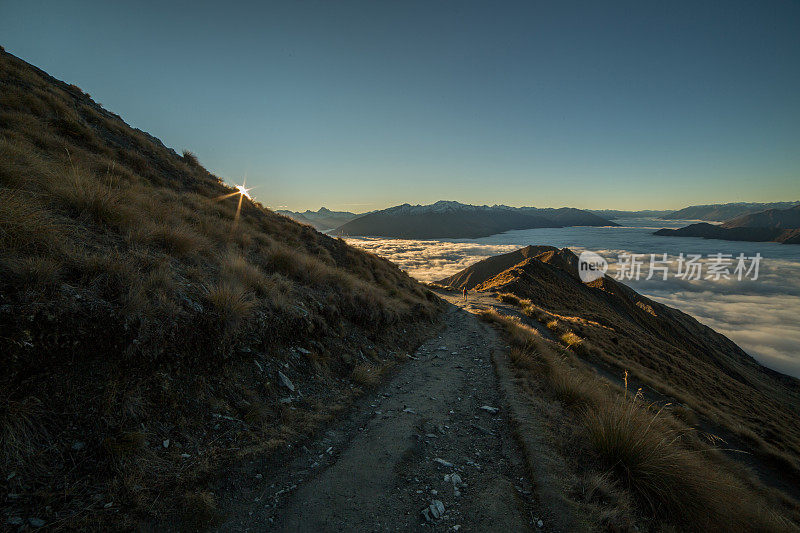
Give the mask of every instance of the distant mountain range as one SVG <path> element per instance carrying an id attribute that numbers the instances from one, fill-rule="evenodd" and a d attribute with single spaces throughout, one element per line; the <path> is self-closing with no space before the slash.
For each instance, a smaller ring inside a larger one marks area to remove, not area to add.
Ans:
<path id="1" fill-rule="evenodd" d="M 786 244 L 800 244 L 800 204 L 788 209 L 770 209 L 765 211 L 743 215 L 727 221 L 720 225 L 705 223 L 694 224 L 678 229 L 663 229 L 656 231 L 654 235 L 690 237 L 700 237 L 708 239 L 761 242 L 770 241 Z"/>
<path id="2" fill-rule="evenodd" d="M 317 212 L 308 210 L 301 212 L 296 212 L 285 210 L 278 210 L 277 213 L 284 215 L 298 222 L 312 226 L 320 231 L 327 231 L 338 227 L 360 216 L 359 214 L 343 211 L 332 211 L 322 206 Z"/>
<path id="3" fill-rule="evenodd" d="M 417 239 L 446 238 L 479 238 L 511 230 L 572 226 L 616 226 L 617 224 L 586 211 L 572 208 L 544 209 L 529 207 L 518 208 L 500 205 L 490 206 L 475 206 L 452 201 L 440 201 L 429 205 L 415 205 L 405 204 L 359 216 L 335 229 L 333 233 L 337 235 L 372 236 Z"/>
<path id="4" fill-rule="evenodd" d="M 611 220 L 626 218 L 649 218 L 658 217 L 662 218 L 666 215 L 673 213 L 673 210 L 640 210 L 636 211 L 616 210 L 603 209 L 601 210 L 589 210 L 587 211 L 601 217 Z"/>
<path id="5" fill-rule="evenodd" d="M 780 215 L 779 210 L 789 210 L 800 202 L 750 203 L 733 203 L 690 206 L 677 211 L 657 210 L 584 210 L 566 207 L 560 208 L 512 207 L 506 205 L 480 206 L 465 204 L 454 201 L 439 201 L 429 205 L 412 205 L 407 203 L 389 208 L 360 214 L 346 211 L 333 211 L 323 207 L 316 211 L 307 210 L 302 212 L 283 210 L 276 211 L 300 223 L 309 225 L 320 231 L 342 236 L 373 236 L 414 239 L 453 238 L 479 238 L 511 230 L 538 228 L 577 226 L 619 226 L 612 220 L 628 218 L 660 218 L 664 220 L 687 220 L 728 221 L 722 225 L 699 223 L 675 230 L 658 230 L 657 235 L 693 236 L 718 239 L 795 243 L 798 238 L 793 214 Z M 758 218 L 745 218 L 756 214 Z"/>
<path id="6" fill-rule="evenodd" d="M 764 211 L 772 209 L 787 209 L 799 204 L 800 201 L 792 202 L 754 203 L 737 203 L 715 204 L 691 206 L 675 211 L 671 212 L 660 217 L 665 220 L 700 220 L 721 222 L 745 215 Z"/>

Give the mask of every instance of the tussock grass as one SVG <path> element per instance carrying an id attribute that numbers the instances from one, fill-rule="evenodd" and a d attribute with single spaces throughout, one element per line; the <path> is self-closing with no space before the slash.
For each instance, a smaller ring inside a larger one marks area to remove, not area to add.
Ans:
<path id="1" fill-rule="evenodd" d="M 63 224 L 39 203 L 33 195 L 19 190 L 0 189 L 0 195 L 2 199 L 2 209 L 0 209 L 0 244 L 5 250 L 32 251 L 46 252 L 58 250 L 61 242 Z"/>
<path id="2" fill-rule="evenodd" d="M 51 78 L 10 55 L 0 51 L 0 352 L 3 364 L 0 380 L 0 471 L 18 473 L 6 488 L 24 494 L 14 505 L 32 511 L 47 508 L 67 526 L 80 530 L 84 513 L 95 526 L 110 518 L 165 515 L 182 493 L 202 475 L 246 453 L 272 453 L 308 430 L 352 396 L 351 385 L 369 383 L 373 374 L 353 371 L 341 355 L 367 345 L 412 348 L 425 326 L 441 311 L 439 300 L 391 263 L 273 213 L 256 201 L 244 200 L 240 210 L 237 192 L 206 170 L 192 152 L 176 153 L 143 131 L 133 129 L 78 89 Z M 304 406 L 276 406 L 281 391 L 271 378 L 280 367 L 303 389 Z M 99 512 L 89 498 L 88 485 L 123 505 L 120 515 Z M 168 438 L 207 455 L 186 462 L 175 449 L 152 446 Z M 289 359 L 294 347 L 313 346 L 315 358 Z M 98 443 L 78 453 L 69 450 L 76 439 Z M 227 423 L 242 416 L 251 421 L 245 429 Z M 119 529 L 136 529 L 134 522 L 119 520 Z M 48 490 L 28 491 L 21 481 Z M 378 356 L 373 363 L 380 369 L 384 363 Z"/>
<path id="3" fill-rule="evenodd" d="M 574 447 L 578 438 L 597 461 L 576 465 L 581 471 L 574 474 L 584 480 L 576 491 L 600 525 L 616 528 L 636 523 L 640 518 L 680 530 L 711 531 L 796 531 L 796 526 L 777 510 L 782 505 L 793 506 L 766 489 L 760 488 L 747 472 L 733 468 L 715 452 L 714 443 L 702 442 L 678 416 L 669 416 L 671 405 L 658 406 L 644 402 L 640 391 L 631 395 L 627 390 L 627 372 L 624 389 L 617 389 L 589 371 L 579 359 L 568 357 L 565 348 L 544 339 L 534 330 L 516 318 L 503 315 L 493 309 L 479 312 L 483 319 L 502 328 L 511 342 L 510 361 L 527 381 L 538 384 L 556 401 L 568 409 L 568 420 L 559 417 L 559 424 L 574 424 L 575 430 L 555 434 L 564 448 Z M 571 337 L 561 341 L 568 346 L 576 344 Z M 526 385 L 526 390 L 535 391 L 533 385 Z M 532 392 L 541 401 L 541 393 Z"/>
<path id="4" fill-rule="evenodd" d="M 212 308 L 229 327 L 234 328 L 243 320 L 249 316 L 256 304 L 251 292 L 244 286 L 234 281 L 223 281 L 207 288 L 205 298 Z"/>
<path id="5" fill-rule="evenodd" d="M 380 368 L 372 364 L 365 363 L 357 366 L 353 369 L 351 377 L 354 382 L 362 386 L 369 387 L 373 387 L 379 383 L 381 372 Z"/>

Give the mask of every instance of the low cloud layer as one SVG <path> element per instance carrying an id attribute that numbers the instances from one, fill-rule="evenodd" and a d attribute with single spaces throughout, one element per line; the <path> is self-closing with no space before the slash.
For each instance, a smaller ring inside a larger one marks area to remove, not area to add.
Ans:
<path id="1" fill-rule="evenodd" d="M 732 280 L 684 280 L 673 277 L 674 270 L 667 281 L 659 279 L 624 282 L 639 292 L 659 302 L 679 309 L 695 317 L 702 323 L 729 337 L 762 364 L 789 375 L 800 377 L 800 302 L 800 262 L 786 259 L 763 258 L 759 279 L 742 281 Z M 451 275 L 484 258 L 518 249 L 521 245 L 466 242 L 417 241 L 396 239 L 352 238 L 349 243 L 391 260 L 414 277 L 425 282 L 435 281 Z M 595 250 L 610 261 L 609 275 L 616 275 L 616 256 L 628 250 L 622 249 Z M 581 248 L 573 246 L 573 251 L 580 252 Z"/>
<path id="2" fill-rule="evenodd" d="M 347 238 L 348 243 L 386 258 L 392 261 L 415 278 L 424 282 L 433 282 L 454 274 L 478 261 L 491 256 L 516 250 L 520 246 L 512 245 L 488 245 L 469 243 L 370 238 Z"/>

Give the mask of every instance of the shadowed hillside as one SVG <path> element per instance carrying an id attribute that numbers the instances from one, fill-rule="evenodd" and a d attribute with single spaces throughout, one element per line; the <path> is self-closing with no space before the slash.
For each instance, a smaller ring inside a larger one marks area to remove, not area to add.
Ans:
<path id="1" fill-rule="evenodd" d="M 667 214 L 659 217 L 668 220 L 700 220 L 721 222 L 745 215 L 772 209 L 787 209 L 799 204 L 795 201 L 793 202 L 755 203 L 738 203 L 716 204 L 690 206 Z"/>
<path id="2" fill-rule="evenodd" d="M 185 512 L 187 520 L 213 520 L 213 494 L 195 492 L 192 483 L 214 474 L 224 463 L 259 453 L 276 452 L 306 434 L 348 404 L 360 388 L 376 382 L 404 351 L 413 347 L 438 311 L 435 297 L 392 264 L 268 210 L 247 199 L 205 170 L 189 151 L 180 156 L 147 133 L 132 128 L 73 85 L 68 85 L 0 50 L 0 388 L 0 464 L 6 517 L 34 517 L 48 525 L 75 528 L 129 527 L 139 520 Z"/>
<path id="3" fill-rule="evenodd" d="M 800 479 L 800 427 L 796 422 L 800 413 L 800 381 L 761 366 L 734 343 L 686 314 L 640 295 L 623 284 L 606 277 L 584 285 L 577 276 L 577 258 L 570 250 L 545 247 L 529 247 L 512 253 L 484 260 L 439 283 L 508 295 L 513 301 L 520 302 L 524 313 L 550 330 L 553 336 L 598 368 L 610 369 L 616 376 L 625 370 L 659 396 L 681 403 L 705 420 L 710 430 L 734 441 L 760 457 L 767 469 L 761 473 L 779 486 L 796 488 Z M 517 264 L 505 269 L 506 258 L 525 257 Z"/>
<path id="4" fill-rule="evenodd" d="M 800 205 L 785 209 L 772 209 L 760 212 L 743 215 L 727 221 L 720 225 L 704 223 L 693 224 L 679 229 L 662 229 L 655 232 L 654 235 L 688 237 L 700 237 L 708 239 L 719 239 L 723 240 L 760 242 L 771 241 L 787 244 L 800 244 Z"/>

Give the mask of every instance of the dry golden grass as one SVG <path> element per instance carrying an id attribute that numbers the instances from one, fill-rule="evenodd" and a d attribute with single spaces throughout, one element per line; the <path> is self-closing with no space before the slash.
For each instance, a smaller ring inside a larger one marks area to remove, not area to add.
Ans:
<path id="1" fill-rule="evenodd" d="M 365 387 L 374 387 L 380 381 L 381 369 L 378 367 L 372 364 L 365 363 L 357 366 L 352 370 L 351 379 L 356 383 Z"/>
<path id="2" fill-rule="evenodd" d="M 212 308 L 224 322 L 234 327 L 249 316 L 256 304 L 252 294 L 246 287 L 234 281 L 223 281 L 208 288 L 205 295 L 205 299 L 209 302 Z"/>
<path id="3" fill-rule="evenodd" d="M 642 384 L 690 409 L 686 420 L 694 426 L 702 419 L 742 448 L 758 456 L 760 464 L 771 470 L 770 474 L 785 477 L 787 483 L 796 485 L 800 479 L 800 427 L 795 422 L 800 404 L 800 394 L 796 380 L 766 370 L 727 340 L 709 331 L 688 316 L 653 302 L 645 303 L 642 298 L 611 282 L 603 283 L 597 281 L 584 294 L 571 294 L 567 299 L 558 291 L 552 290 L 537 298 L 538 306 L 529 299 L 499 295 L 520 308 L 524 314 L 543 324 L 572 352 L 590 361 L 629 372 Z M 536 294 L 542 287 L 517 287 L 526 294 Z M 600 289 L 605 296 L 596 298 L 592 289 Z M 584 309 L 576 309 L 575 300 L 580 300 Z M 614 305 L 608 305 L 608 299 L 613 299 Z"/>
<path id="4" fill-rule="evenodd" d="M 326 411 L 350 397 L 352 379 L 368 380 L 371 375 L 356 373 L 341 355 L 366 345 L 412 348 L 423 328 L 441 310 L 437 299 L 389 262 L 356 249 L 274 213 L 254 201 L 244 200 L 239 212 L 236 191 L 205 170 L 192 152 L 177 154 L 143 131 L 135 130 L 94 102 L 84 92 L 52 79 L 10 55 L 0 52 L 0 348 L 3 360 L 0 385 L 0 471 L 18 473 L 6 488 L 24 494 L 14 505 L 38 510 L 51 507 L 51 518 L 79 530 L 84 522 L 102 530 L 103 520 L 84 487 L 92 486 L 124 505 L 120 516 L 163 516 L 179 496 L 201 471 L 209 472 L 244 453 L 269 453 L 311 429 L 320 413 L 279 407 L 280 387 L 270 380 L 281 367 L 303 388 L 304 400 Z M 125 437 L 140 434 L 150 444 L 164 441 L 169 427 L 175 438 L 206 452 L 201 462 L 185 462 L 173 448 L 141 447 Z M 208 419 L 215 398 L 223 398 L 213 413 L 250 420 L 247 429 L 220 436 Z M 283 365 L 293 347 L 313 345 L 315 354 L 288 370 Z M 74 439 L 98 442 L 81 454 L 69 452 Z M 388 357 L 384 348 L 374 361 L 378 369 Z M 21 485 L 22 480 L 45 489 L 33 493 Z"/>
<path id="5" fill-rule="evenodd" d="M 491 310 L 478 313 L 486 320 L 502 328 L 511 340 L 510 360 L 528 384 L 524 387 L 541 402 L 541 393 L 534 392 L 538 386 L 567 409 L 567 418 L 559 417 L 557 423 L 583 429 L 555 433 L 551 436 L 566 453 L 581 453 L 576 447 L 579 438 L 597 459 L 597 463 L 566 460 L 577 470 L 571 475 L 592 482 L 593 488 L 582 485 L 577 491 L 596 524 L 615 529 L 621 524 L 633 524 L 642 518 L 660 528 L 701 531 L 795 531 L 796 526 L 778 510 L 785 505 L 784 512 L 790 514 L 794 506 L 758 484 L 746 471 L 734 468 L 717 454 L 713 446 L 700 440 L 689 427 L 667 414 L 669 405 L 660 407 L 644 402 L 640 395 L 617 389 L 593 374 L 576 358 L 566 358 L 557 345 L 545 340 L 534 330 L 517 319 Z M 597 491 L 605 491 L 614 496 L 602 498 L 599 506 Z"/>

